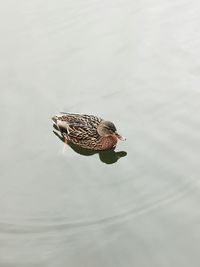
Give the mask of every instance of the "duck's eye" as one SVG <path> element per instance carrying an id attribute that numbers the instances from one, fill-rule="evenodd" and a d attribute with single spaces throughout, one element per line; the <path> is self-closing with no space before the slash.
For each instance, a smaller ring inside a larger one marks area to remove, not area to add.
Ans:
<path id="1" fill-rule="evenodd" d="M 114 129 L 110 128 L 108 128 L 108 129 L 110 133 L 114 133 L 116 131 Z"/>

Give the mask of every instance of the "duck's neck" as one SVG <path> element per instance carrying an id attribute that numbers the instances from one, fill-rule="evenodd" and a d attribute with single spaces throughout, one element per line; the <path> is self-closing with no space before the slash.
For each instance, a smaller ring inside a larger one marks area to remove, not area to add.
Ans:
<path id="1" fill-rule="evenodd" d="M 113 136 L 102 137 L 101 142 L 102 147 L 105 149 L 109 149 L 115 146 L 117 142 L 117 137 L 113 135 Z"/>

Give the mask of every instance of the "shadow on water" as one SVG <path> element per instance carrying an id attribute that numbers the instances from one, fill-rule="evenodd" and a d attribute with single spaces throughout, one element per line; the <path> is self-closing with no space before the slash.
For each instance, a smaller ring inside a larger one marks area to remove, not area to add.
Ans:
<path id="1" fill-rule="evenodd" d="M 97 154 L 99 154 L 99 157 L 102 162 L 107 164 L 111 164 L 115 163 L 121 158 L 126 156 L 127 154 L 127 152 L 123 151 L 115 152 L 114 149 L 103 151 L 95 151 L 87 149 L 82 148 L 77 146 L 77 145 L 71 143 L 67 144 L 77 153 L 81 155 L 87 156 L 91 156 Z M 55 131 L 52 132 L 64 143 L 64 137 L 61 135 L 60 135 Z"/>

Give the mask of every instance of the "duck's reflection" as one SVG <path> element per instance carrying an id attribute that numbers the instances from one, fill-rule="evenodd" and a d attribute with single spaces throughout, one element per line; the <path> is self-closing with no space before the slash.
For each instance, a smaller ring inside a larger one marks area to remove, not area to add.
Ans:
<path id="1" fill-rule="evenodd" d="M 115 163 L 121 158 L 126 156 L 127 154 L 127 152 L 123 151 L 115 152 L 114 149 L 103 151 L 95 151 L 87 149 L 82 148 L 77 146 L 77 145 L 71 143 L 67 144 L 77 153 L 85 156 L 89 156 L 97 154 L 99 154 L 99 157 L 101 161 L 107 164 L 111 164 Z M 52 132 L 64 143 L 64 137 L 57 132 L 55 131 Z"/>

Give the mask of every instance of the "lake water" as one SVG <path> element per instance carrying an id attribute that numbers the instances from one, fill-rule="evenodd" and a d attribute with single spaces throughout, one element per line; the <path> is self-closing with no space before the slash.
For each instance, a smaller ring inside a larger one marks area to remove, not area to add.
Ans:
<path id="1" fill-rule="evenodd" d="M 200 263 L 199 249 L 200 245 L 200 182 L 199 178 L 200 168 L 200 86 L 200 15 L 200 1 L 178 0 L 171 1 L 157 0 L 77 1 L 10 0 L 0 3 L 0 91 L 1 130 L 0 137 L 1 158 L 0 179 L 0 267 L 133 267 L 198 267 Z M 91 154 L 85 154 L 68 147 L 63 151 L 63 143 L 53 132 L 51 116 L 62 111 L 66 111 L 98 115 L 103 118 L 114 122 L 119 132 L 127 138 L 127 142 L 119 142 L 115 151 Z"/>

